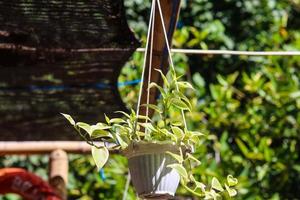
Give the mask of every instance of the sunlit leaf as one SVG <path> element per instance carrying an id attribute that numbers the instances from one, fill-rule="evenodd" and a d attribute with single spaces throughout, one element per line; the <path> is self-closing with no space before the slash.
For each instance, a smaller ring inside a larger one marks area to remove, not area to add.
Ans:
<path id="1" fill-rule="evenodd" d="M 149 89 L 154 87 L 158 89 L 163 97 L 165 98 L 166 96 L 166 94 L 163 88 L 156 83 L 152 82 L 151 84 L 150 82 Z"/>
<path id="2" fill-rule="evenodd" d="M 117 135 L 116 136 L 117 140 L 122 149 L 124 149 L 128 146 L 128 142 L 125 141 L 121 136 Z"/>
<path id="3" fill-rule="evenodd" d="M 171 104 L 176 107 L 182 110 L 189 110 L 190 112 L 190 109 L 188 105 L 184 102 L 181 100 L 176 98 L 172 98 L 171 100 Z"/>
<path id="4" fill-rule="evenodd" d="M 103 166 L 104 166 L 107 161 L 109 156 L 109 152 L 107 148 L 105 147 L 100 148 L 92 147 L 92 156 L 96 165 L 99 171 Z"/>
<path id="5" fill-rule="evenodd" d="M 82 122 L 78 122 L 77 121 L 76 126 L 84 130 L 91 136 L 91 126 L 89 124 Z"/>
<path id="6" fill-rule="evenodd" d="M 108 118 L 106 114 L 104 114 L 105 119 L 106 123 L 110 124 L 108 123 L 110 123 L 110 119 Z"/>
<path id="7" fill-rule="evenodd" d="M 112 134 L 111 136 L 110 132 L 106 131 L 102 129 L 95 129 L 91 131 L 91 136 L 93 139 L 100 138 L 108 138 L 106 137 L 112 138 Z"/>
<path id="8" fill-rule="evenodd" d="M 114 113 L 119 113 L 123 114 L 126 118 L 131 118 L 129 117 L 131 116 L 126 113 L 122 111 L 117 111 Z"/>
<path id="9" fill-rule="evenodd" d="M 157 69 L 154 69 L 159 72 L 163 80 L 165 86 L 168 87 L 169 87 L 169 82 L 167 78 L 163 73 L 161 70 Z"/>
<path id="10" fill-rule="evenodd" d="M 184 133 L 182 129 L 178 127 L 174 126 L 172 126 L 171 129 L 173 133 L 178 139 L 179 140 L 183 138 L 184 137 Z"/>
<path id="11" fill-rule="evenodd" d="M 237 191 L 235 189 L 231 188 L 229 186 L 228 187 L 226 183 L 225 185 L 226 190 L 231 198 L 232 197 L 233 197 L 237 195 Z"/>
<path id="12" fill-rule="evenodd" d="M 126 121 L 121 118 L 112 118 L 112 120 L 111 118 L 109 122 L 112 123 L 118 123 L 118 124 L 122 123 L 126 123 Z"/>
<path id="13" fill-rule="evenodd" d="M 175 91 L 174 94 L 175 96 L 180 97 L 181 100 L 188 106 L 189 110 L 192 110 L 192 106 L 190 100 L 182 93 L 178 91 Z"/>
<path id="14" fill-rule="evenodd" d="M 152 109 L 158 113 L 162 113 L 162 112 L 158 106 L 153 104 L 143 104 L 142 106 L 148 107 Z"/>
<path id="15" fill-rule="evenodd" d="M 169 167 L 176 170 L 179 174 L 179 175 L 185 179 L 188 179 L 188 174 L 186 170 L 183 166 L 182 164 L 171 164 L 166 167 Z"/>
<path id="16" fill-rule="evenodd" d="M 196 162 L 197 165 L 200 165 L 202 163 L 200 161 L 191 154 L 189 153 L 187 153 L 188 160 L 189 159 L 195 162 Z"/>
<path id="17" fill-rule="evenodd" d="M 180 89 L 190 89 L 195 90 L 193 86 L 188 82 L 184 81 L 178 81 L 177 84 Z"/>
<path id="18" fill-rule="evenodd" d="M 238 184 L 238 180 L 231 175 L 228 175 L 227 178 L 227 182 L 229 186 L 234 186 Z"/>
<path id="19" fill-rule="evenodd" d="M 67 114 L 61 113 L 70 123 L 71 125 L 75 126 L 75 124 L 76 124 L 74 120 L 71 116 Z"/>
<path id="20" fill-rule="evenodd" d="M 222 186 L 218 180 L 217 178 L 213 177 L 212 182 L 212 188 L 221 192 L 224 191 L 223 187 Z"/>
<path id="21" fill-rule="evenodd" d="M 181 155 L 170 152 L 165 152 L 168 154 L 178 161 L 178 163 L 182 164 L 183 162 L 183 157 Z"/>

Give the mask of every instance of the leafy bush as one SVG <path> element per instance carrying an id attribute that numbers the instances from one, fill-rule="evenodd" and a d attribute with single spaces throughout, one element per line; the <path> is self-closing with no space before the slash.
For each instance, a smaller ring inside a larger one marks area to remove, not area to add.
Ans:
<path id="1" fill-rule="evenodd" d="M 174 56 L 177 61 L 176 66 L 180 66 L 179 72 L 186 73 L 185 78 L 193 83 L 197 88 L 197 94 L 190 96 L 197 111 L 189 115 L 189 126 L 195 130 L 200 130 L 208 135 L 210 145 L 198 149 L 198 156 L 203 164 L 195 170 L 204 181 L 211 174 L 218 177 L 224 176 L 224 171 L 239 176 L 239 199 L 287 199 L 300 198 L 297 191 L 298 184 L 300 180 L 299 171 L 300 167 L 299 148 L 300 150 L 299 131 L 300 115 L 298 111 L 300 104 L 300 70 L 300 57 L 290 57 L 278 56 L 274 57 L 218 56 L 207 55 L 199 56 L 186 56 L 178 54 Z M 300 46 L 299 22 L 299 6 L 296 1 L 264 0 L 222 0 L 217 2 L 206 0 L 197 0 L 193 1 L 184 1 L 179 22 L 179 26 L 174 38 L 174 47 L 181 48 L 219 49 L 255 50 L 299 50 Z M 140 10 L 135 13 L 131 12 L 129 16 L 133 19 L 137 14 L 142 13 Z M 137 1 L 136 0 L 134 9 L 138 9 Z M 137 33 L 145 34 L 141 29 Z M 182 190 L 182 195 L 186 192 Z"/>

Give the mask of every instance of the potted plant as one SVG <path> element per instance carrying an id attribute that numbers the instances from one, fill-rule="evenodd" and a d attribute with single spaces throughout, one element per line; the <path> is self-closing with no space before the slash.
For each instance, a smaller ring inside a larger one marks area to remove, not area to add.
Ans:
<path id="1" fill-rule="evenodd" d="M 128 159 L 129 168 L 134 187 L 141 198 L 167 198 L 174 195 L 178 186 L 179 182 L 190 192 L 194 195 L 208 199 L 216 199 L 219 197 L 231 197 L 237 194 L 236 190 L 231 188 L 237 184 L 237 180 L 230 175 L 227 177 L 227 181 L 223 185 L 213 176 L 211 186 L 207 187 L 202 183 L 196 180 L 191 171 L 191 166 L 200 164 L 199 160 L 193 156 L 193 152 L 203 137 L 202 133 L 188 130 L 183 112 L 189 112 L 192 108 L 190 101 L 184 94 L 184 89 L 193 89 L 192 85 L 188 82 L 180 81 L 173 68 L 166 76 L 158 70 L 164 83 L 164 88 L 155 83 L 150 83 L 149 88 L 157 88 L 161 95 L 156 105 L 150 104 L 144 106 L 148 109 L 152 109 L 154 114 L 151 119 L 147 116 L 138 115 L 133 109 L 129 114 L 119 111 L 123 116 L 123 118 L 109 118 L 105 115 L 105 122 L 92 125 L 82 122 L 75 122 L 70 115 L 62 114 L 74 127 L 80 136 L 92 146 L 92 155 L 98 168 L 102 168 L 107 161 L 110 148 L 119 149 Z M 171 113 L 180 111 L 182 114 L 182 120 L 177 120 L 171 117 Z M 108 142 L 114 146 L 104 144 L 99 146 L 93 141 L 99 141 Z"/>

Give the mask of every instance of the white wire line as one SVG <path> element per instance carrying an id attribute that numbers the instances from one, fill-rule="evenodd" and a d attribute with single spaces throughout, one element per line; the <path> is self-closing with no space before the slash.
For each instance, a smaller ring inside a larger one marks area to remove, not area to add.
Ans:
<path id="1" fill-rule="evenodd" d="M 167 48 L 168 52 L 169 59 L 170 65 L 173 71 L 174 70 L 175 72 L 174 64 L 172 58 L 171 50 L 170 47 L 167 34 L 166 29 L 164 22 L 164 20 L 161 7 L 160 0 L 157 0 L 158 8 L 161 20 L 161 22 L 163 30 L 164 35 Z M 181 110 L 182 117 L 184 124 L 184 126 L 187 130 L 187 125 L 184 112 L 185 111 Z M 179 91 L 178 85 L 176 83 L 176 89 Z"/>
<path id="2" fill-rule="evenodd" d="M 152 17 L 153 17 L 152 21 L 151 32 L 151 40 L 150 44 L 149 67 L 148 73 L 147 90 L 147 94 L 146 105 L 147 103 L 146 110 L 146 117 L 149 117 L 149 105 L 148 107 L 150 100 L 150 88 L 149 88 L 151 80 L 152 70 L 152 66 L 153 48 L 154 32 L 155 16 L 156 8 L 155 10 L 156 5 L 156 1 L 153 1 L 153 6 L 154 8 Z M 148 129 L 146 129 L 146 136 L 148 132 Z M 146 123 L 148 122 L 148 118 L 146 118 Z M 144 53 L 147 54 L 147 52 Z"/>
<path id="3" fill-rule="evenodd" d="M 136 115 L 139 116 L 139 113 L 141 101 L 143 86 L 144 79 L 145 73 L 146 64 L 147 58 L 147 54 L 145 54 L 144 57 L 143 69 L 141 79 L 141 83 L 139 93 L 137 107 L 136 111 Z M 153 1 L 152 4 L 152 6 L 150 15 L 149 26 L 148 30 L 147 37 L 146 47 L 144 52 L 147 52 L 148 50 L 149 45 L 149 41 L 148 39 L 150 36 L 151 27 L 153 18 L 153 12 L 155 8 L 154 5 L 155 5 Z M 138 121 L 139 120 L 136 120 L 135 129 L 136 129 Z"/>
<path id="4" fill-rule="evenodd" d="M 192 49 L 171 49 L 171 52 L 174 53 L 178 53 L 200 55 L 232 55 L 243 56 L 241 55 L 248 56 L 300 56 L 300 51 L 245 51 L 225 50 L 210 50 Z M 142 52 L 146 51 L 145 50 L 145 48 L 139 48 L 135 51 Z"/>
<path id="5" fill-rule="evenodd" d="M 127 178 L 124 191 L 123 195 L 122 200 L 127 200 L 129 185 L 130 185 L 131 177 L 130 172 L 128 172 Z"/>

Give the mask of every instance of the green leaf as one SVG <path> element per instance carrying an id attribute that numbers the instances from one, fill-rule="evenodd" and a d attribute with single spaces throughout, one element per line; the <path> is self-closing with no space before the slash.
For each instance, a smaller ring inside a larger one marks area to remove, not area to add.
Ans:
<path id="1" fill-rule="evenodd" d="M 82 122 L 78 122 L 77 121 L 76 126 L 84 130 L 91 136 L 91 132 L 92 134 L 91 130 L 91 126 L 89 124 Z"/>
<path id="2" fill-rule="evenodd" d="M 98 138 L 108 137 L 112 138 L 112 134 L 111 136 L 110 132 L 106 131 L 102 129 L 95 129 L 91 131 L 91 136 L 93 139 Z"/>
<path id="3" fill-rule="evenodd" d="M 138 119 L 140 119 L 147 120 L 151 122 L 152 121 L 149 117 L 141 115 L 138 115 Z"/>
<path id="4" fill-rule="evenodd" d="M 158 89 L 163 97 L 164 99 L 166 96 L 166 94 L 163 88 L 157 84 L 153 82 L 151 82 L 149 86 L 149 89 L 154 87 Z"/>
<path id="5" fill-rule="evenodd" d="M 191 135 L 194 136 L 201 136 L 206 135 L 198 131 L 190 131 Z"/>
<path id="6" fill-rule="evenodd" d="M 228 83 L 232 85 L 236 80 L 239 74 L 239 72 L 237 71 L 232 74 L 228 75 L 227 80 Z"/>
<path id="7" fill-rule="evenodd" d="M 106 114 L 104 114 L 106 122 L 108 125 L 110 123 L 110 119 L 108 118 Z"/>
<path id="8" fill-rule="evenodd" d="M 289 96 L 294 99 L 300 98 L 300 91 L 298 91 L 290 93 L 290 95 Z"/>
<path id="9" fill-rule="evenodd" d="M 116 134 L 117 140 L 123 150 L 124 149 L 128 146 L 128 144 L 121 136 L 117 134 L 117 136 Z"/>
<path id="10" fill-rule="evenodd" d="M 96 123 L 98 124 L 94 125 L 91 126 L 92 130 L 96 129 L 107 130 L 105 129 L 109 129 L 112 127 L 108 125 L 103 123 Z"/>
<path id="11" fill-rule="evenodd" d="M 184 133 L 182 129 L 178 127 L 174 126 L 171 127 L 173 134 L 178 138 L 176 139 L 180 140 L 184 137 Z"/>
<path id="12" fill-rule="evenodd" d="M 104 166 L 107 161 L 109 156 L 109 152 L 107 148 L 106 147 L 98 148 L 97 148 L 93 146 L 92 149 L 92 156 L 96 165 L 98 169 L 99 170 Z"/>
<path id="13" fill-rule="evenodd" d="M 238 184 L 238 180 L 231 175 L 228 175 L 227 178 L 227 182 L 229 186 L 234 186 Z"/>
<path id="14" fill-rule="evenodd" d="M 114 113 L 119 113 L 123 114 L 126 118 L 130 119 L 130 116 L 126 113 L 122 111 L 117 111 Z"/>
<path id="15" fill-rule="evenodd" d="M 166 76 L 165 76 L 161 70 L 157 69 L 154 69 L 159 72 L 163 80 L 165 86 L 168 87 L 169 87 L 169 83 Z"/>
<path id="16" fill-rule="evenodd" d="M 187 110 L 191 111 L 189 107 L 186 103 L 181 100 L 176 98 L 172 98 L 171 100 L 171 104 L 176 107 L 182 110 Z"/>
<path id="17" fill-rule="evenodd" d="M 159 129 L 159 131 L 167 136 L 171 137 L 172 140 L 176 142 L 177 142 L 177 137 L 172 133 L 166 129 Z"/>
<path id="18" fill-rule="evenodd" d="M 182 164 L 184 160 L 182 156 L 168 151 L 169 152 L 165 152 L 168 154 L 178 161 L 181 165 Z"/>
<path id="19" fill-rule="evenodd" d="M 193 75 L 193 80 L 194 84 L 198 86 L 198 88 L 203 88 L 205 86 L 205 82 L 202 76 L 201 76 L 198 72 Z"/>
<path id="20" fill-rule="evenodd" d="M 219 83 L 223 86 L 228 86 L 228 84 L 226 80 L 220 75 L 217 75 L 217 79 Z"/>
<path id="21" fill-rule="evenodd" d="M 212 182 L 212 188 L 221 192 L 225 191 L 224 190 L 222 186 L 218 180 L 217 178 L 213 177 Z"/>
<path id="22" fill-rule="evenodd" d="M 74 120 L 71 116 L 67 114 L 61 113 L 70 123 L 71 125 L 75 126 L 75 124 L 76 124 Z"/>
<path id="23" fill-rule="evenodd" d="M 177 84 L 180 89 L 190 89 L 195 90 L 193 86 L 188 82 L 184 81 L 178 81 Z"/>
<path id="24" fill-rule="evenodd" d="M 171 164 L 166 167 L 169 167 L 176 170 L 179 174 L 179 175 L 185 179 L 188 179 L 188 174 L 186 170 L 183 166 L 182 164 Z"/>
<path id="25" fill-rule="evenodd" d="M 196 185 L 196 189 L 199 189 L 197 188 L 201 189 L 201 192 L 205 192 L 205 188 L 206 186 L 202 183 L 198 181 L 194 181 Z"/>
<path id="26" fill-rule="evenodd" d="M 187 107 L 188 105 L 189 110 L 192 110 L 192 106 L 190 100 L 182 93 L 178 91 L 176 91 L 175 90 L 174 95 L 180 97 L 181 100 L 185 103 L 186 103 Z"/>
<path id="27" fill-rule="evenodd" d="M 197 165 L 200 165 L 202 163 L 200 161 L 191 154 L 189 153 L 187 153 L 187 158 L 195 162 L 196 162 Z"/>
<path id="28" fill-rule="evenodd" d="M 247 156 L 247 155 L 249 151 L 245 144 L 243 143 L 241 139 L 237 138 L 235 140 L 238 146 L 244 155 Z"/>
<path id="29" fill-rule="evenodd" d="M 141 125 L 143 127 L 152 131 L 157 131 L 157 129 L 150 123 L 139 123 L 139 125 Z"/>
<path id="30" fill-rule="evenodd" d="M 237 191 L 235 189 L 231 188 L 225 184 L 226 191 L 227 191 L 230 197 L 233 197 L 237 195 Z"/>
<path id="31" fill-rule="evenodd" d="M 190 136 L 188 140 L 189 140 L 195 144 L 199 144 L 200 142 L 199 136 L 194 136 L 196 135 L 192 136 L 194 135 Z"/>
<path id="32" fill-rule="evenodd" d="M 291 167 L 299 173 L 300 173 L 300 165 L 293 165 L 293 167 Z"/>
<path id="33" fill-rule="evenodd" d="M 122 123 L 126 123 L 126 121 L 121 118 L 113 118 L 112 120 L 111 118 L 109 122 L 111 123 L 115 123 L 119 124 Z"/>
<path id="34" fill-rule="evenodd" d="M 153 104 L 143 104 L 142 106 L 148 107 L 152 109 L 158 113 L 162 113 L 162 112 L 159 107 Z"/>
<path id="35" fill-rule="evenodd" d="M 179 127 L 183 125 L 183 123 L 179 121 L 172 121 L 171 124 L 172 126 L 176 126 Z"/>
<path id="36" fill-rule="evenodd" d="M 209 192 L 205 192 L 205 200 L 220 200 L 220 195 L 219 194 L 214 191 L 216 190 L 211 189 Z"/>

